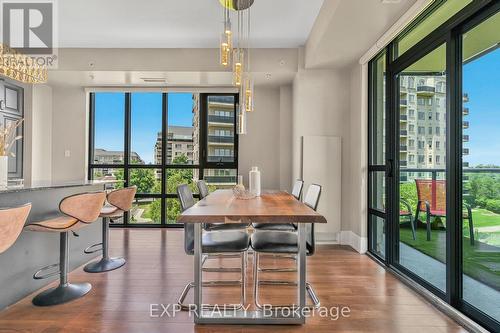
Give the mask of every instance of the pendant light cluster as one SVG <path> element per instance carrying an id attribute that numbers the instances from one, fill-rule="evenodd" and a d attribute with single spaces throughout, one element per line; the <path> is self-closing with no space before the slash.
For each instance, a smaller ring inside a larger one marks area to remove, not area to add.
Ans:
<path id="1" fill-rule="evenodd" d="M 225 67 L 232 66 L 233 76 L 232 82 L 234 86 L 238 88 L 240 97 L 238 112 L 238 121 L 237 130 L 238 134 L 247 134 L 247 112 L 254 112 L 254 83 L 250 70 L 251 50 L 250 41 L 251 21 L 250 8 L 255 0 L 220 0 L 224 11 L 223 17 L 224 17 L 223 33 L 221 34 L 220 49 L 220 64 Z M 233 11 L 237 15 L 237 28 L 234 34 L 232 30 L 231 17 Z M 233 45 L 233 35 L 236 34 L 236 40 Z"/>

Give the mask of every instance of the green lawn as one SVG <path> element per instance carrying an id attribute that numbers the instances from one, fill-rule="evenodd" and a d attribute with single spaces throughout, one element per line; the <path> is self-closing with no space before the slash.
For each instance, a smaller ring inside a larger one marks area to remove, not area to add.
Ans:
<path id="1" fill-rule="evenodd" d="M 488 285 L 493 288 L 500 291 L 500 230 L 492 232 L 490 231 L 484 232 L 480 230 L 486 227 L 490 230 L 500 229 L 500 215 L 492 213 L 483 209 L 473 210 L 473 215 L 475 231 L 475 243 L 473 247 L 468 236 L 468 225 L 464 221 L 463 258 L 463 270 L 465 274 Z M 446 252 L 445 248 L 446 240 L 445 230 L 443 228 L 437 229 L 433 229 L 431 235 L 431 241 L 426 241 L 426 235 L 425 224 L 419 226 L 417 230 L 417 239 L 413 241 L 411 230 L 408 225 L 401 225 L 400 232 L 400 240 L 404 243 L 444 263 Z"/>

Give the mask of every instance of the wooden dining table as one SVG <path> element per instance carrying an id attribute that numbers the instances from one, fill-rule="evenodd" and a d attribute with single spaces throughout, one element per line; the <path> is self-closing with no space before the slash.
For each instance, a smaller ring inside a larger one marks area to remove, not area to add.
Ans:
<path id="1" fill-rule="evenodd" d="M 194 314 L 194 322 L 200 324 L 304 324 L 307 312 L 306 299 L 306 227 L 307 223 L 327 223 L 326 219 L 320 214 L 286 192 L 265 190 L 260 196 L 250 199 L 239 199 L 234 196 L 232 190 L 217 190 L 199 201 L 192 207 L 184 211 L 176 220 L 180 223 L 194 223 L 194 305 L 196 310 Z M 298 297 L 296 307 L 290 311 L 273 311 L 251 310 L 245 309 L 227 312 L 204 310 L 202 306 L 202 235 L 204 223 L 295 223 L 298 227 L 297 282 Z"/>

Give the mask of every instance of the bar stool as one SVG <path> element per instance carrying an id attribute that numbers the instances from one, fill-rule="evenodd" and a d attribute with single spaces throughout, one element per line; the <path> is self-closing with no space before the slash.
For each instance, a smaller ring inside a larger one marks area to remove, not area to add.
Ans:
<path id="1" fill-rule="evenodd" d="M 229 223 L 228 224 L 222 223 L 207 223 L 203 226 L 206 231 L 214 231 L 233 230 L 237 230 L 246 229 L 249 225 L 250 224 Z M 197 182 L 197 186 L 199 191 L 200 199 L 203 199 L 209 195 L 209 189 L 205 181 L 204 180 L 200 180 Z"/>
<path id="2" fill-rule="evenodd" d="M 31 209 L 31 204 L 26 204 L 19 207 L 13 208 L 0 209 L 0 253 L 2 253 L 12 246 L 22 232 L 23 228 Z"/>
<path id="3" fill-rule="evenodd" d="M 241 285 L 240 304 L 225 306 L 224 309 L 240 309 L 246 302 L 246 272 L 247 252 L 250 240 L 248 234 L 244 231 L 211 231 L 203 233 L 202 238 L 202 253 L 213 254 L 238 254 L 241 258 L 241 267 L 232 269 L 226 268 L 222 270 L 218 268 L 201 268 L 206 272 L 224 272 L 241 273 L 241 280 L 237 281 L 227 280 L 223 280 L 207 281 L 203 282 L 202 286 L 220 286 Z M 195 204 L 192 192 L 188 185 L 178 185 L 177 192 L 182 210 L 185 211 Z M 184 227 L 184 248 L 187 255 L 194 255 L 194 223 L 186 223 Z M 178 301 L 181 309 L 185 311 L 190 309 L 190 305 L 185 305 L 184 301 L 190 289 L 194 288 L 194 282 L 190 282 L 184 288 Z"/>
<path id="4" fill-rule="evenodd" d="M 256 306 L 261 309 L 263 307 L 259 302 L 259 285 L 284 285 L 293 286 L 298 284 L 293 281 L 273 280 L 260 281 L 258 273 L 262 271 L 287 272 L 292 271 L 287 269 L 263 269 L 259 267 L 259 258 L 262 253 L 269 254 L 298 254 L 298 235 L 294 232 L 272 231 L 260 231 L 252 234 L 251 239 L 251 246 L 254 251 L 254 265 L 253 269 L 254 279 L 254 301 Z M 316 211 L 321 193 L 321 186 L 313 183 L 309 188 L 303 203 Z M 314 222 L 307 225 L 306 245 L 307 249 L 307 256 L 312 256 L 315 252 Z M 313 307 L 318 309 L 320 302 L 315 293 L 310 283 L 306 283 L 306 290 L 313 303 Z M 276 305 L 272 307 L 291 307 L 292 305 Z"/>
<path id="5" fill-rule="evenodd" d="M 291 223 L 253 223 L 252 226 L 255 230 L 260 231 L 264 230 L 285 231 L 296 231 L 296 226 Z M 296 180 L 292 189 L 291 194 L 299 201 L 301 195 L 304 182 L 301 180 Z"/>
<path id="6" fill-rule="evenodd" d="M 123 258 L 113 258 L 109 257 L 109 222 L 122 217 L 124 213 L 130 210 L 137 190 L 137 186 L 135 186 L 125 188 L 112 191 L 107 194 L 107 204 L 101 210 L 100 216 L 102 219 L 102 242 L 90 246 L 84 250 L 84 253 L 89 254 L 102 250 L 102 257 L 99 261 L 95 261 L 84 266 L 84 271 L 90 273 L 97 273 L 109 271 L 119 268 L 125 264 L 126 260 Z M 101 245 L 101 249 L 97 247 Z"/>
<path id="7" fill-rule="evenodd" d="M 32 277 L 37 280 L 59 275 L 60 279 L 58 286 L 44 291 L 37 295 L 32 301 L 34 305 L 41 306 L 46 306 L 62 304 L 76 299 L 82 297 L 90 291 L 91 287 L 90 283 L 85 283 L 73 284 L 69 283 L 67 277 L 69 265 L 69 232 L 71 231 L 77 237 L 76 230 L 89 225 L 98 219 L 101 210 L 106 198 L 105 192 L 90 193 L 78 194 L 67 197 L 62 200 L 59 205 L 60 214 L 52 218 L 27 225 L 25 229 L 38 232 L 60 233 L 60 259 L 59 263 L 46 266 L 37 271 Z M 50 272 L 43 275 L 42 273 L 59 266 L 59 271 L 55 272 Z"/>

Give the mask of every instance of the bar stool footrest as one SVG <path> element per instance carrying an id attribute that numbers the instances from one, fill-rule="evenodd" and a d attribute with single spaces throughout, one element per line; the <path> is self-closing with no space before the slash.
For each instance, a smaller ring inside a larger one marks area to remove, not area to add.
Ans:
<path id="1" fill-rule="evenodd" d="M 92 254 L 103 250 L 102 246 L 104 245 L 101 243 L 96 243 L 86 248 L 84 251 L 85 254 Z M 101 247 L 99 248 L 95 248 L 99 246 Z"/>
<path id="2" fill-rule="evenodd" d="M 57 264 L 53 264 L 45 266 L 40 269 L 34 273 L 33 278 L 33 279 L 38 280 L 44 279 L 54 276 L 61 274 L 59 270 L 52 272 L 50 272 L 44 275 L 40 275 L 45 271 L 46 271 L 55 267 L 59 267 L 60 265 L 58 262 Z"/>

